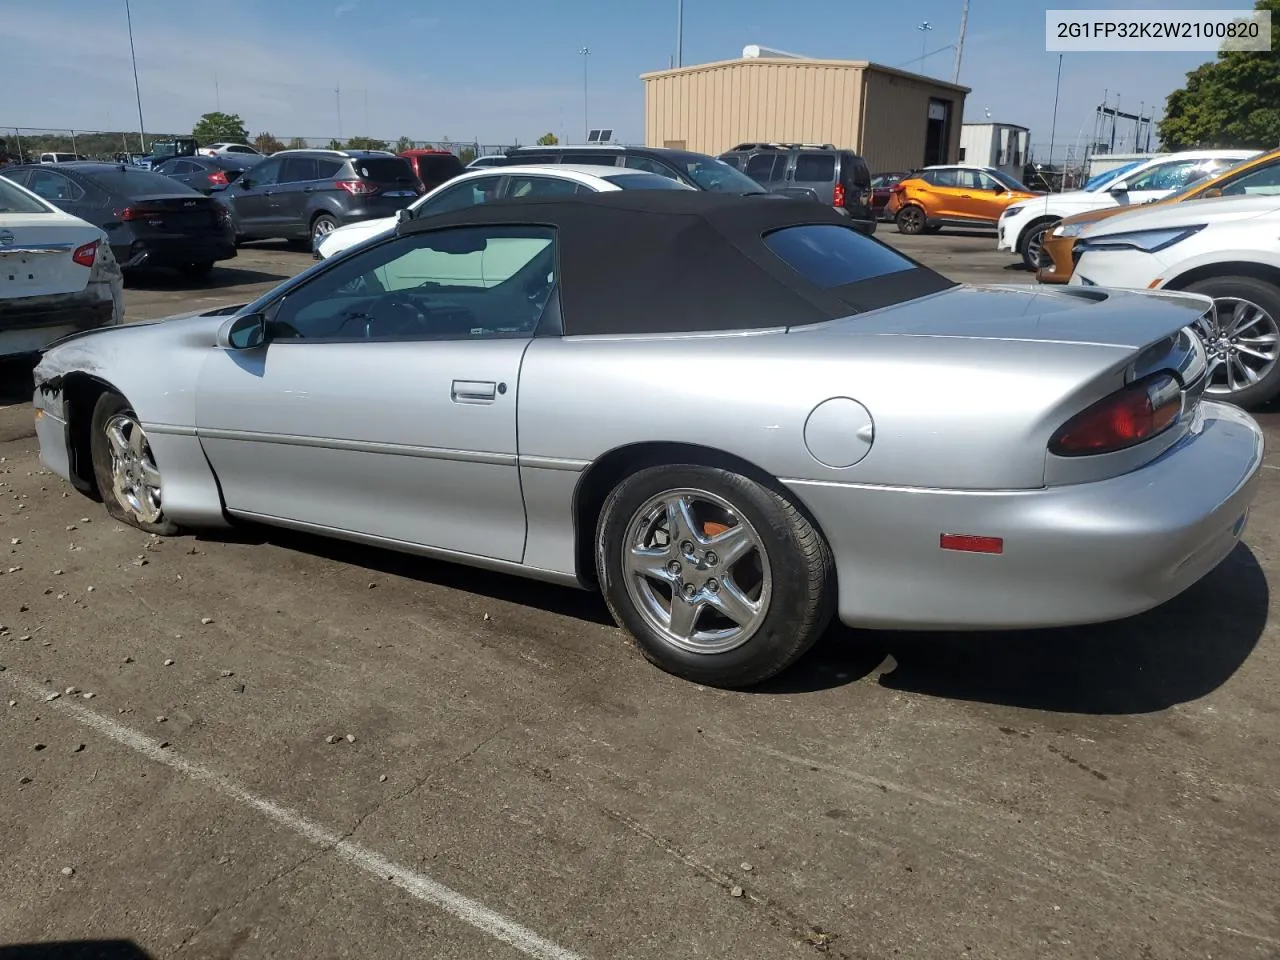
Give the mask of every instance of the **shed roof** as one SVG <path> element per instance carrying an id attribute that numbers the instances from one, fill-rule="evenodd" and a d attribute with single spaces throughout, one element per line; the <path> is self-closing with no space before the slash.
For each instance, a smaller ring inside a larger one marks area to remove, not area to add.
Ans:
<path id="1" fill-rule="evenodd" d="M 709 71 L 762 64 L 782 65 L 800 68 L 807 67 L 830 67 L 871 71 L 910 79 L 932 86 L 965 94 L 970 93 L 972 88 L 864 60 L 773 58 L 741 58 L 737 58 L 647 72 L 639 76 L 644 81 Z"/>

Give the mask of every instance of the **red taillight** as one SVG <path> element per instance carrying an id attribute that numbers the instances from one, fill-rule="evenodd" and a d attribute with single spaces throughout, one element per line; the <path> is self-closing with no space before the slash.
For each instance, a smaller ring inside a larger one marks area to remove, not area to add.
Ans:
<path id="1" fill-rule="evenodd" d="M 845 189 L 843 184 L 837 183 L 834 188 L 833 205 L 836 207 L 844 207 L 846 196 Z"/>
<path id="2" fill-rule="evenodd" d="M 372 195 L 377 193 L 381 190 L 379 186 L 363 180 L 339 180 L 335 181 L 336 185 L 352 195 L 363 196 Z"/>
<path id="3" fill-rule="evenodd" d="M 221 170 L 216 170 L 208 175 L 208 179 L 211 184 L 227 185 L 229 182 L 227 175 Z"/>
<path id="4" fill-rule="evenodd" d="M 131 207 L 127 207 L 120 210 L 113 210 L 113 215 L 121 221 L 130 221 L 134 219 L 138 216 L 138 211 Z"/>
<path id="5" fill-rule="evenodd" d="M 74 250 L 72 256 L 72 260 L 75 264 L 90 268 L 92 268 L 96 259 L 96 254 L 101 241 L 97 240 L 83 245 Z"/>
<path id="6" fill-rule="evenodd" d="M 1128 448 L 1156 436 L 1174 423 L 1182 410 L 1181 384 L 1170 374 L 1158 373 L 1133 383 L 1095 403 L 1070 419 L 1053 437 L 1048 450 L 1058 456 L 1077 456 L 1103 454 Z"/>

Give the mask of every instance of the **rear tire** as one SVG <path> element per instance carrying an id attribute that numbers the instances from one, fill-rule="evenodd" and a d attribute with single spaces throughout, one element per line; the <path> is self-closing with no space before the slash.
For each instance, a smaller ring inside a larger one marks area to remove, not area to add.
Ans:
<path id="1" fill-rule="evenodd" d="M 311 227 L 311 238 L 313 245 L 317 238 L 326 235 L 334 230 L 338 228 L 339 224 L 336 218 L 331 215 L 322 213 L 318 215 L 312 220 Z"/>
<path id="2" fill-rule="evenodd" d="M 90 429 L 90 453 L 97 487 L 107 511 L 113 518 L 147 532 L 167 536 L 178 532 L 178 527 L 164 516 L 162 501 L 162 480 L 145 433 L 135 413 L 126 400 L 117 393 L 108 390 L 100 396 L 92 413 Z"/>
<path id="3" fill-rule="evenodd" d="M 826 541 L 797 508 L 782 495 L 730 470 L 694 465 L 648 467 L 624 479 L 606 498 L 596 530 L 597 575 L 614 620 L 631 634 L 643 655 L 660 669 L 694 682 L 729 689 L 753 686 L 785 670 L 813 645 L 832 618 L 834 603 L 833 563 Z"/>
<path id="4" fill-rule="evenodd" d="M 907 235 L 918 235 L 923 232 L 926 226 L 926 217 L 923 209 L 914 204 L 903 207 L 896 216 L 896 224 L 900 233 Z"/>
<path id="5" fill-rule="evenodd" d="M 1210 367 L 1208 396 L 1251 410 L 1280 395 L 1280 287 L 1260 279 L 1247 276 L 1222 276 L 1199 280 L 1181 289 L 1214 297 L 1217 328 L 1197 326 L 1209 354 Z M 1251 375 L 1258 379 L 1250 384 Z M 1242 382 L 1249 386 L 1237 387 Z"/>

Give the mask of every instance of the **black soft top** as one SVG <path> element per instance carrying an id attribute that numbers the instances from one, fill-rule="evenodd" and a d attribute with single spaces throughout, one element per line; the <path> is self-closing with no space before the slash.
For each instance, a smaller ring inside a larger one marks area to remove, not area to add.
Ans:
<path id="1" fill-rule="evenodd" d="M 767 247 L 763 237 L 777 230 L 800 225 L 834 225 L 853 230 L 845 216 L 815 200 L 769 195 L 742 196 L 703 191 L 619 191 L 581 195 L 500 200 L 399 224 L 400 235 L 456 226 L 500 224 L 552 226 L 557 232 L 559 288 L 565 335 L 615 335 L 742 330 L 813 324 L 921 297 L 957 285 L 907 256 L 913 268 L 860 282 L 825 289 L 807 280 Z M 872 237 L 861 237 L 867 244 L 882 244 Z"/>

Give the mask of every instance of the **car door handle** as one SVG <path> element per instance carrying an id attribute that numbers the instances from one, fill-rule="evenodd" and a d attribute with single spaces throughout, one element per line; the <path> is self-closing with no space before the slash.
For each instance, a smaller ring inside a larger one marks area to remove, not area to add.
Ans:
<path id="1" fill-rule="evenodd" d="M 307 187 L 302 191 L 305 193 L 310 193 L 314 192 L 315 188 L 313 187 Z"/>
<path id="2" fill-rule="evenodd" d="M 452 383 L 451 398 L 454 403 L 491 403 L 495 401 L 498 390 L 497 384 L 492 381 L 478 381 L 454 380 Z"/>

